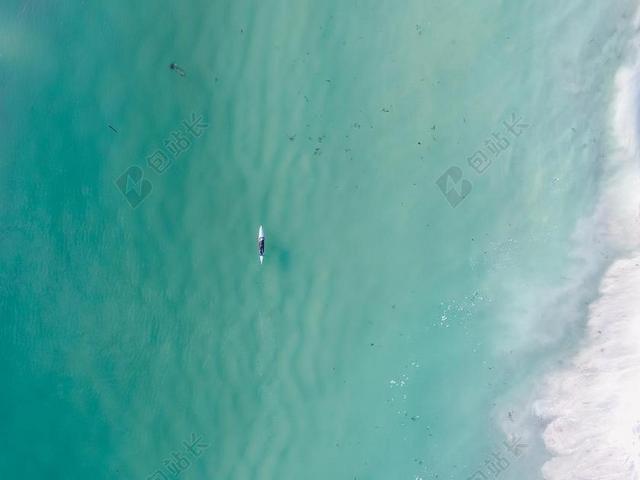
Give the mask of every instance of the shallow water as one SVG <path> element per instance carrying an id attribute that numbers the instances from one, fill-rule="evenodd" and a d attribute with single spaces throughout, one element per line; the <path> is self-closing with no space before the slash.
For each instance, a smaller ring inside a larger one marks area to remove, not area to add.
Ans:
<path id="1" fill-rule="evenodd" d="M 615 72 L 629 60 L 634 1 L 595 6 L 586 2 L 406 2 L 218 2 L 80 5 L 14 1 L 0 6 L 0 86 L 5 93 L 0 108 L 5 141 L 0 143 L 1 246 L 0 309 L 3 388 L 0 476 L 24 478 L 166 478 L 172 470 L 188 478 L 476 479 L 500 466 L 502 478 L 541 478 L 541 467 L 552 455 L 543 445 L 545 415 L 530 407 L 554 362 L 566 362 L 583 341 L 588 305 L 597 295 L 600 276 L 614 258 L 616 244 L 583 241 L 607 177 L 604 165 L 616 150 L 610 131 Z M 468 196 L 446 199 L 437 182 L 448 171 L 461 173 Z M 260 223 L 267 232 L 265 264 L 259 266 L 254 236 Z M 527 444 L 517 456 L 502 443 L 517 439 Z M 198 439 L 196 453 L 182 444 Z M 167 67 L 175 61 L 185 76 Z"/>

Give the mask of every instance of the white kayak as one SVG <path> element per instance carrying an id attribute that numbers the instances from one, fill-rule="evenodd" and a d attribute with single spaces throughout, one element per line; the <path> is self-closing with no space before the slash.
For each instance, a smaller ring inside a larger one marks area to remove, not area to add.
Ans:
<path id="1" fill-rule="evenodd" d="M 258 237 L 258 247 L 259 259 L 261 264 L 263 263 L 265 244 L 265 238 L 263 229 L 262 225 L 259 226 Z"/>

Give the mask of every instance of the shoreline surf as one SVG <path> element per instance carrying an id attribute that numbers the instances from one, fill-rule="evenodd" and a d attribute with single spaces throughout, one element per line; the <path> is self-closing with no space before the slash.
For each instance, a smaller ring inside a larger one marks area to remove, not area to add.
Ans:
<path id="1" fill-rule="evenodd" d="M 640 72 L 640 37 L 637 33 L 631 44 L 633 63 L 622 65 L 616 74 L 611 116 L 613 150 L 602 167 L 604 175 L 598 204 L 579 248 L 590 250 L 595 257 L 597 247 L 611 252 L 612 260 L 603 264 L 606 269 L 599 283 L 598 297 L 589 305 L 585 337 L 567 366 L 547 375 L 533 407 L 534 415 L 544 423 L 542 438 L 550 458 L 542 466 L 543 477 L 548 480 L 585 479 L 640 479 L 640 396 L 636 390 L 640 379 L 640 304 L 636 296 L 640 288 L 640 268 L 638 162 L 640 146 L 638 113 Z M 636 31 L 640 26 L 640 15 L 633 21 Z"/>

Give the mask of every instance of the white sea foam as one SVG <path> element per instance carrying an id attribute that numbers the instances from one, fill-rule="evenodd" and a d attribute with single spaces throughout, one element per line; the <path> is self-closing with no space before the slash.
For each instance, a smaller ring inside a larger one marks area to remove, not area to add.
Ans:
<path id="1" fill-rule="evenodd" d="M 545 445 L 552 458 L 543 465 L 543 477 L 548 480 L 640 480 L 640 231 L 639 224 L 640 202 L 640 35 L 633 46 L 639 57 L 635 62 L 620 69 L 616 75 L 614 101 L 611 114 L 613 138 L 616 146 L 603 167 L 604 172 L 600 200 L 592 218 L 586 220 L 580 230 L 592 232 L 582 243 L 580 256 L 588 256 L 595 243 L 611 252 L 617 259 L 608 267 L 600 284 L 598 298 L 589 307 L 587 337 L 568 367 L 549 376 L 538 401 L 534 405 L 535 414 L 547 423 L 543 435 Z"/>
<path id="2" fill-rule="evenodd" d="M 544 478 L 549 480 L 564 479 L 600 480 L 619 479 L 631 480 L 640 478 L 640 295 L 640 253 L 615 262 L 608 271 L 601 285 L 599 299 L 591 305 L 589 312 L 588 338 L 584 346 L 572 361 L 570 367 L 549 377 L 547 381 L 544 397 L 536 403 L 536 412 L 540 417 L 551 420 L 544 431 L 544 443 L 553 457 L 543 467 Z"/>

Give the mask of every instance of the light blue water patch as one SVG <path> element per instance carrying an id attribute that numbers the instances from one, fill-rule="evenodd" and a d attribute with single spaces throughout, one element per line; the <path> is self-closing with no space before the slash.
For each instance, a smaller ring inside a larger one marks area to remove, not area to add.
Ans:
<path id="1" fill-rule="evenodd" d="M 592 208 L 600 155 L 607 145 L 602 129 L 612 74 L 619 62 L 625 35 L 631 2 L 600 9 L 577 0 L 560 5 L 552 2 L 285 2 L 261 2 L 60 4 L 9 1 L 0 10 L 0 120 L 6 141 L 0 143 L 2 373 L 4 377 L 0 469 L 2 478 L 162 478 L 177 472 L 185 478 L 252 478 L 465 479 L 483 468 L 488 455 L 508 438 L 498 427 L 504 418 L 497 404 L 541 367 L 541 351 L 529 333 L 537 324 L 536 306 L 569 268 L 570 237 L 577 220 Z M 509 458 L 511 478 L 537 478 L 538 457 Z M 254 234 L 262 223 L 267 233 L 265 264 L 258 263 Z M 464 183 L 469 186 L 460 202 L 445 198 Z M 439 186 L 438 179 L 454 166 L 456 175 Z"/>

